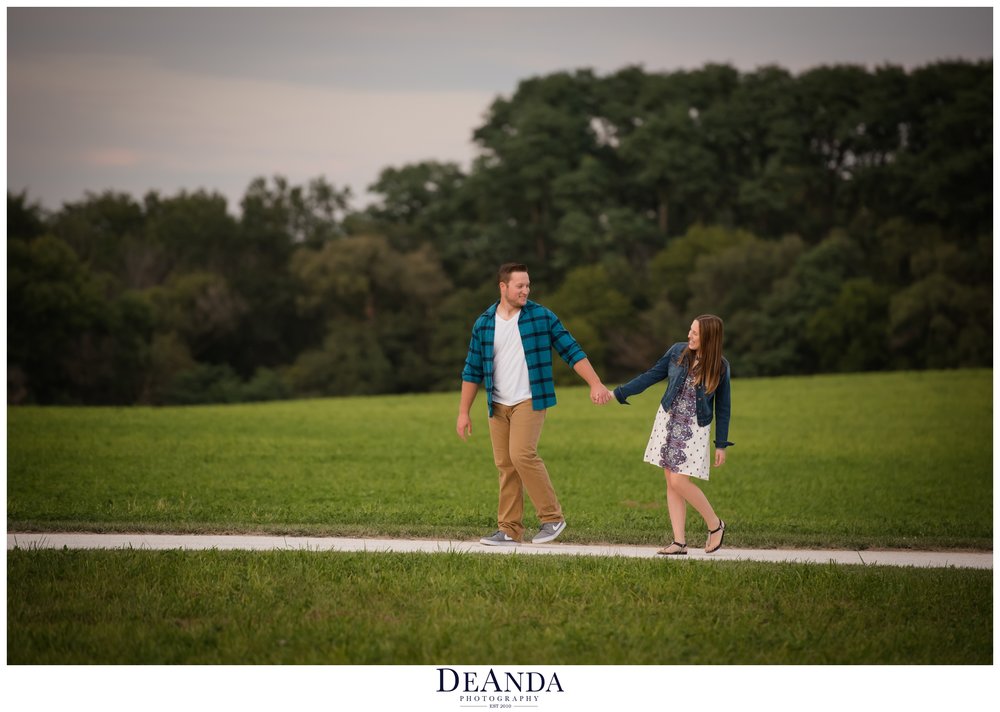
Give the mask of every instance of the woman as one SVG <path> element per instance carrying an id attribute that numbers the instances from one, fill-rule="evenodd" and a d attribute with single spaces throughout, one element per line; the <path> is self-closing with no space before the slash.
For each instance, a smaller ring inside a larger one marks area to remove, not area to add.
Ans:
<path id="1" fill-rule="evenodd" d="M 705 547 L 706 554 L 718 551 L 722 545 L 727 524 L 717 516 L 705 495 L 691 478 L 708 480 L 710 463 L 709 442 L 713 411 L 717 417 L 715 447 L 715 467 L 725 464 L 727 447 L 734 444 L 727 440 L 731 405 L 729 364 L 722 355 L 723 323 L 719 316 L 701 315 L 692 322 L 687 341 L 674 344 L 650 370 L 612 391 L 618 402 L 628 405 L 627 398 L 645 391 L 649 386 L 666 379 L 668 384 L 656 416 L 644 460 L 665 469 L 668 508 L 673 534 L 673 543 L 657 552 L 663 555 L 686 555 L 686 506 L 690 503 L 704 519 L 709 531 Z"/>

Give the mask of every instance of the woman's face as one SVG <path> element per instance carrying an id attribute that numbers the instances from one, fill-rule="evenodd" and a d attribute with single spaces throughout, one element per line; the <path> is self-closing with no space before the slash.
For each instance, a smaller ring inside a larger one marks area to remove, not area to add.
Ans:
<path id="1" fill-rule="evenodd" d="M 700 326 L 698 321 L 694 320 L 690 327 L 688 335 L 688 348 L 693 351 L 697 351 L 700 346 Z"/>

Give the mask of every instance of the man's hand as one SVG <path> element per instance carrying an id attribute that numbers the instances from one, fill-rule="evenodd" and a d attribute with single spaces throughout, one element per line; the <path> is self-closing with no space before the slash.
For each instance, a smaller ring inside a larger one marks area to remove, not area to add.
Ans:
<path id="1" fill-rule="evenodd" d="M 470 413 L 478 388 L 478 384 L 470 382 L 463 381 L 456 425 L 456 431 L 459 437 L 464 441 L 472 432 Z"/>
<path id="2" fill-rule="evenodd" d="M 472 428 L 470 416 L 466 413 L 460 413 L 457 419 L 456 426 L 456 431 L 459 437 L 464 441 L 472 434 Z"/>
<path id="3" fill-rule="evenodd" d="M 598 405 L 602 405 L 608 402 L 610 396 L 607 389 L 603 384 L 587 358 L 583 358 L 574 364 L 573 368 L 582 379 L 591 386 L 591 390 L 590 397 L 592 402 Z"/>

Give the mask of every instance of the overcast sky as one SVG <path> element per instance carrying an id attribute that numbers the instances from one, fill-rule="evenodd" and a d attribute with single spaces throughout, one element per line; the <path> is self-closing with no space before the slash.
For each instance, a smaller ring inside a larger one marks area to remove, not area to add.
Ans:
<path id="1" fill-rule="evenodd" d="M 729 63 L 744 72 L 772 62 L 797 73 L 820 64 L 851 63 L 873 66 L 889 63 L 911 68 L 942 59 L 992 59 L 992 8 L 916 8 L 694 9 L 672 8 L 498 8 L 158 9 L 8 8 L 7 13 L 7 186 L 52 209 L 83 198 L 86 191 L 121 190 L 140 197 L 152 189 L 167 195 L 203 188 L 225 194 L 234 213 L 251 178 L 279 174 L 298 184 L 321 175 L 338 187 L 351 186 L 357 208 L 367 202 L 366 190 L 383 168 L 431 159 L 456 161 L 465 169 L 476 152 L 470 136 L 497 95 L 511 96 L 520 79 L 588 67 L 602 76 L 634 63 L 651 72 L 698 68 L 709 62 Z"/>

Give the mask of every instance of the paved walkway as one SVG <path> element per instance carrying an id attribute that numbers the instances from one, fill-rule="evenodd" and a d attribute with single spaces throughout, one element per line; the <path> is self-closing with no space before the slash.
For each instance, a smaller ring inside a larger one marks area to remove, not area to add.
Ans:
<path id="1" fill-rule="evenodd" d="M 815 550 L 739 549 L 725 547 L 718 552 L 708 555 L 698 548 L 691 548 L 687 557 L 656 557 L 657 546 L 638 546 L 605 544 L 587 545 L 555 542 L 547 545 L 484 546 L 477 541 L 419 540 L 369 538 L 301 537 L 224 535 L 139 534 L 39 533 L 9 533 L 7 537 L 7 548 L 38 549 L 179 549 L 192 550 L 215 549 L 401 552 L 455 552 L 485 554 L 563 555 L 611 556 L 673 560 L 754 561 L 931 567 L 949 567 L 993 569 L 993 552 L 957 552 Z"/>

